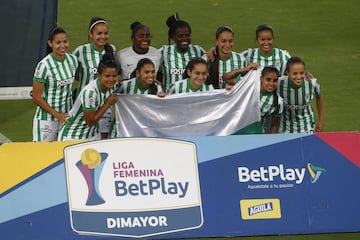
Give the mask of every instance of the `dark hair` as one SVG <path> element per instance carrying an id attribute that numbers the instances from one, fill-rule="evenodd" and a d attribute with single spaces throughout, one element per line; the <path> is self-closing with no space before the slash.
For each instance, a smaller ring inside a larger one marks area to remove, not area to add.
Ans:
<path id="1" fill-rule="evenodd" d="M 67 34 L 65 30 L 63 28 L 59 27 L 54 27 L 56 28 L 51 29 L 49 32 L 48 40 L 51 41 L 54 39 L 55 35 L 63 33 L 63 34 Z M 47 44 L 46 55 L 54 51 L 53 50 L 49 45 L 48 42 Z"/>
<path id="2" fill-rule="evenodd" d="M 207 65 L 207 63 L 203 58 L 199 57 L 195 57 L 193 58 L 189 61 L 183 74 L 183 79 L 188 78 L 189 78 L 189 75 L 187 73 L 188 70 L 191 71 L 194 69 L 195 65 L 199 64 L 203 64 Z"/>
<path id="3" fill-rule="evenodd" d="M 305 68 L 305 62 L 299 57 L 293 56 L 295 57 L 291 57 L 287 62 L 285 71 L 287 74 L 291 65 L 299 63 L 304 65 Z"/>
<path id="4" fill-rule="evenodd" d="M 219 57 L 218 46 L 216 46 L 215 49 L 216 53 L 213 61 L 209 63 L 209 75 L 206 81 L 207 86 L 208 85 L 212 84 L 215 89 L 219 89 L 220 88 L 219 81 Z M 221 33 L 226 32 L 230 32 L 233 34 L 234 34 L 233 29 L 228 26 L 222 26 L 218 28 L 215 34 L 216 39 L 218 39 Z"/>
<path id="5" fill-rule="evenodd" d="M 259 32 L 264 31 L 266 30 L 271 32 L 271 33 L 274 38 L 274 34 L 272 26 L 271 26 L 267 24 L 263 24 L 259 25 L 256 29 L 256 40 L 258 39 L 259 33 Z"/>
<path id="6" fill-rule="evenodd" d="M 171 41 L 171 40 L 174 36 L 178 28 L 188 28 L 190 31 L 191 34 L 191 28 L 190 24 L 185 21 L 181 20 L 180 19 L 178 13 L 175 13 L 167 18 L 166 24 L 169 28 L 168 33 L 168 38 L 169 46 Z"/>
<path id="7" fill-rule="evenodd" d="M 272 66 L 267 66 L 265 67 L 264 67 L 261 73 L 261 76 L 263 76 L 268 73 L 272 72 L 277 74 L 278 78 L 280 75 L 279 71 L 276 67 Z"/>
<path id="8" fill-rule="evenodd" d="M 117 70 L 117 65 L 113 55 L 110 55 L 106 53 L 102 56 L 102 58 L 99 63 L 98 66 L 97 72 L 100 74 L 102 73 L 105 68 L 116 68 Z"/>
<path id="9" fill-rule="evenodd" d="M 139 60 L 135 69 L 132 73 L 131 72 L 130 78 L 132 78 L 136 77 L 136 72 L 141 70 L 146 64 L 150 64 L 154 66 L 155 67 L 154 63 L 148 58 L 143 58 Z M 154 80 L 154 82 L 149 86 L 149 94 L 156 95 L 157 93 L 157 87 Z"/>
<path id="10" fill-rule="evenodd" d="M 215 34 L 216 39 L 218 39 L 220 34 L 224 32 L 230 32 L 234 34 L 234 33 L 231 27 L 227 26 L 222 26 L 218 28 Z"/>
<path id="11" fill-rule="evenodd" d="M 89 23 L 89 29 L 88 27 L 89 32 L 92 32 L 94 27 L 95 26 L 100 23 L 106 24 L 107 26 L 107 23 L 105 19 L 100 17 L 94 16 L 96 17 L 91 18 L 90 22 Z M 110 55 L 114 55 L 114 50 L 110 44 L 108 43 L 107 43 L 104 45 L 105 53 Z M 90 41 L 89 37 L 88 35 L 88 40 Z"/>
<path id="12" fill-rule="evenodd" d="M 139 31 L 139 30 L 144 28 L 149 30 L 149 27 L 137 21 L 133 22 L 130 26 L 131 31 L 132 29 L 131 38 L 132 39 L 134 38 L 137 31 Z"/>

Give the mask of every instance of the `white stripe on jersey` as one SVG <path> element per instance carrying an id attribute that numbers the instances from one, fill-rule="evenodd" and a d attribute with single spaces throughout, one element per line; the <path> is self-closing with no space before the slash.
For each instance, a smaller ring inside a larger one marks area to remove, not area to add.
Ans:
<path id="1" fill-rule="evenodd" d="M 280 117 L 283 113 L 283 100 L 281 96 L 277 93 L 278 97 L 278 108 L 276 113 L 275 110 L 274 101 L 274 97 L 273 93 L 264 93 L 260 92 L 260 106 L 261 118 L 262 126 L 265 133 L 267 131 L 267 125 L 266 127 L 267 122 L 267 118 L 272 116 L 272 115 Z"/>
<path id="2" fill-rule="evenodd" d="M 315 125 L 314 113 L 311 106 L 311 102 L 314 97 L 318 97 L 320 94 L 320 86 L 316 79 L 304 80 L 301 86 L 296 89 L 290 86 L 290 80 L 287 75 L 279 78 L 278 85 L 278 92 L 284 101 L 284 114 L 282 115 L 282 119 L 280 123 L 280 131 L 288 133 L 296 133 L 309 132 L 314 131 Z"/>
<path id="3" fill-rule="evenodd" d="M 291 57 L 288 51 L 283 49 L 273 48 L 272 54 L 270 56 L 266 56 L 262 55 L 259 48 L 250 48 L 241 53 L 247 59 L 248 63 L 257 63 L 261 68 L 261 69 L 267 66 L 272 66 L 276 67 L 279 71 L 281 75 L 284 75 L 287 61 Z"/>
<path id="4" fill-rule="evenodd" d="M 76 70 L 78 66 L 78 63 L 75 56 L 71 54 L 65 53 L 65 59 L 61 61 L 57 60 L 53 55 L 53 53 L 50 53 L 39 62 L 36 67 L 33 79 L 34 81 L 38 81 L 44 84 L 44 90 L 42 94 L 43 99 L 54 109 L 59 112 L 66 113 L 69 111 L 72 106 L 72 85 L 74 81 L 75 77 Z M 56 121 L 56 118 L 38 106 L 35 114 L 35 118 L 41 120 L 49 120 Z"/>
<path id="5" fill-rule="evenodd" d="M 177 81 L 182 80 L 182 76 L 186 68 L 187 63 L 194 57 L 202 57 L 205 53 L 204 49 L 197 45 L 190 44 L 188 50 L 184 53 L 177 51 L 176 45 L 163 45 L 160 49 L 162 56 L 162 64 L 164 68 L 164 74 L 163 85 L 165 92 L 171 84 Z"/>

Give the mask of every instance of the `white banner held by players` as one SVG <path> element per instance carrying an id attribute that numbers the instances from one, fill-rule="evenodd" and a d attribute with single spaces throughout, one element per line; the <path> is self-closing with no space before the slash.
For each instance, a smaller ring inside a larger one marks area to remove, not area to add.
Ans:
<path id="1" fill-rule="evenodd" d="M 121 137 L 159 137 L 194 136 L 224 136 L 238 133 L 245 128 L 260 122 L 260 115 L 259 104 L 260 98 L 259 94 L 260 90 L 260 70 L 256 71 L 251 71 L 240 80 L 230 91 L 224 90 L 218 90 L 206 92 L 171 95 L 161 98 L 151 95 L 131 95 L 119 94 L 117 103 L 116 114 L 116 121 L 117 135 Z"/>

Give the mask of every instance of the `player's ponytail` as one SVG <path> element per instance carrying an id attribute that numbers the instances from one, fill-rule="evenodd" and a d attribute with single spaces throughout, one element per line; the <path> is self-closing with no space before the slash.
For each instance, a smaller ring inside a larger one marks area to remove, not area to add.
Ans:
<path id="1" fill-rule="evenodd" d="M 117 64 L 116 63 L 113 55 L 105 53 L 102 57 L 102 58 L 99 63 L 97 71 L 100 75 L 102 73 L 104 69 L 109 68 L 117 68 Z"/>

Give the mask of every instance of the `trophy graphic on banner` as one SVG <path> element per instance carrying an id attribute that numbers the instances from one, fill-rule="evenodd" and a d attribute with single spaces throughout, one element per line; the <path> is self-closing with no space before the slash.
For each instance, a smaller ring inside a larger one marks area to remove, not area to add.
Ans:
<path id="1" fill-rule="evenodd" d="M 96 149 L 91 148 L 84 150 L 81 156 L 81 160 L 76 163 L 76 165 L 82 174 L 87 184 L 88 190 L 88 195 L 86 203 L 87 206 L 97 205 L 101 204 L 105 202 L 100 193 L 99 188 L 99 181 L 102 170 L 106 159 L 108 155 L 107 153 L 99 153 Z"/>

